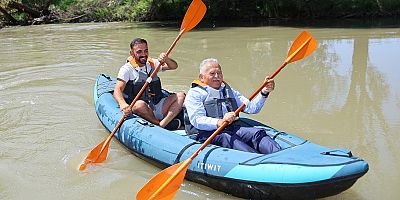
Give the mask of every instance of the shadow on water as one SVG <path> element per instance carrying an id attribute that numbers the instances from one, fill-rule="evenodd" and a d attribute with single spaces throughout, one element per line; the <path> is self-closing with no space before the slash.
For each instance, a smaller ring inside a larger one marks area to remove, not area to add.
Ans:
<path id="1" fill-rule="evenodd" d="M 295 20 L 275 19 L 271 19 L 263 21 L 220 21 L 204 20 L 197 25 L 194 31 L 208 31 L 211 29 L 216 28 L 220 29 L 236 27 L 261 27 L 265 26 L 288 27 L 299 28 L 303 27 L 318 28 L 351 28 L 355 29 L 360 28 L 360 29 L 371 28 L 400 28 L 400 18 L 368 18 L 366 19 L 343 19 L 321 20 Z M 181 21 L 163 21 L 161 22 L 148 22 L 136 23 L 138 27 L 145 28 L 153 28 L 169 30 L 174 30 L 179 29 L 181 25 Z"/>

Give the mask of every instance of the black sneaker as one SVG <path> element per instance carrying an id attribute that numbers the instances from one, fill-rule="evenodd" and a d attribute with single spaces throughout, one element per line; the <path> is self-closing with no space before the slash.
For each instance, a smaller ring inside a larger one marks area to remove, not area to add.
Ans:
<path id="1" fill-rule="evenodd" d="M 167 124 L 164 128 L 168 130 L 175 130 L 179 129 L 179 128 L 181 125 L 181 121 L 178 119 L 177 118 L 173 119 L 169 124 Z"/>

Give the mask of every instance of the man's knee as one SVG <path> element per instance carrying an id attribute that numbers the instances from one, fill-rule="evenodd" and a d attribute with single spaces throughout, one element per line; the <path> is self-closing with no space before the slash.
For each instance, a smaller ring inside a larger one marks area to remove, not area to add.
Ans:
<path id="1" fill-rule="evenodd" d="M 179 112 L 182 108 L 185 96 L 185 93 L 181 92 L 176 92 L 178 93 L 173 94 L 167 98 L 169 103 L 167 103 L 171 106 L 174 105 L 174 107 L 178 106 L 178 110 Z"/>
<path id="2" fill-rule="evenodd" d="M 253 135 L 253 138 L 256 139 L 260 139 L 266 136 L 267 136 L 267 134 L 265 130 L 263 129 L 258 129 L 258 130 L 256 129 Z"/>
<path id="3" fill-rule="evenodd" d="M 147 103 L 146 102 L 142 100 L 138 100 L 135 104 L 132 110 L 133 110 L 134 113 L 143 114 L 147 114 L 148 110 L 149 112 L 149 107 Z"/>
<path id="4" fill-rule="evenodd" d="M 227 148 L 233 148 L 233 144 L 231 142 L 231 135 L 227 134 L 229 133 L 222 133 L 218 134 L 215 138 L 214 141 L 216 145 L 221 146 Z"/>
<path id="5" fill-rule="evenodd" d="M 169 96 L 169 99 L 170 97 L 172 101 L 179 101 L 177 102 L 181 104 L 182 103 L 183 103 L 184 100 L 186 95 L 184 92 L 179 92 L 175 93 Z"/>
<path id="6" fill-rule="evenodd" d="M 268 136 L 266 136 L 260 141 L 258 150 L 262 153 L 264 154 L 268 154 L 276 152 L 282 149 L 278 143 L 274 140 Z"/>
<path id="7" fill-rule="evenodd" d="M 186 94 L 183 92 L 177 92 L 176 95 L 179 102 L 183 102 L 185 98 Z"/>

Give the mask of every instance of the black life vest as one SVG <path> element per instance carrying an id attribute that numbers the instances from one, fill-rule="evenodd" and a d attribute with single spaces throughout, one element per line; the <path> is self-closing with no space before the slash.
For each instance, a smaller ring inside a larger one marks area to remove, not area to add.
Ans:
<path id="1" fill-rule="evenodd" d="M 133 57 L 129 57 L 127 60 L 138 73 L 139 75 L 138 79 L 136 81 L 132 80 L 129 80 L 126 84 L 124 91 L 123 90 L 125 101 L 129 104 L 130 104 L 139 92 L 144 85 L 146 81 L 146 80 L 155 69 L 155 67 L 154 63 L 151 58 L 148 58 L 147 62 L 146 63 L 146 69 L 149 65 L 151 68 L 150 72 L 146 73 L 139 71 L 135 69 L 138 65 Z M 162 90 L 161 82 L 159 77 L 156 74 L 151 81 L 146 89 L 141 96 L 140 99 L 145 101 L 150 104 L 155 105 L 164 97 Z"/>

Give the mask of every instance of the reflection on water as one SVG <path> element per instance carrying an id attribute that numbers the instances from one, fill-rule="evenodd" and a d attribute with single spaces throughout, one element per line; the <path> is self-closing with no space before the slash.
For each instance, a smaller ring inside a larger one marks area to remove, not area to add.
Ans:
<path id="1" fill-rule="evenodd" d="M 399 184 L 399 173 L 396 166 L 400 166 L 400 139 L 396 138 L 400 125 L 400 87 L 397 57 L 400 50 L 400 29 L 393 25 L 383 28 L 340 26 L 333 28 L 319 27 L 305 28 L 300 25 L 277 26 L 196 28 L 183 36 L 170 55 L 180 64 L 175 73 L 167 72 L 160 74 L 165 89 L 187 91 L 192 80 L 197 78 L 199 62 L 204 58 L 215 57 L 222 63 L 225 80 L 248 97 L 261 84 L 264 78 L 282 64 L 293 41 L 300 32 L 306 29 L 314 35 L 319 44 L 318 49 L 307 58 L 288 65 L 276 78 L 276 89 L 270 97 L 264 109 L 254 117 L 278 129 L 292 133 L 322 145 L 347 148 L 370 163 L 370 171 L 349 190 L 339 195 L 325 199 L 396 199 L 400 193 L 395 187 Z M 111 142 L 109 157 L 106 163 L 92 167 L 86 172 L 80 173 L 75 169 L 90 149 L 107 137 L 107 132 L 98 120 L 93 108 L 92 91 L 95 78 L 100 73 L 115 75 L 128 55 L 129 42 L 136 37 L 143 37 L 148 40 L 151 55 L 155 56 L 167 49 L 177 35 L 179 28 L 170 24 L 163 27 L 158 23 L 88 23 L 6 28 L 0 30 L 0 145 L 0 199 L 130 199 L 160 169 L 134 156 L 115 140 Z M 231 196 L 185 180 L 175 199 L 233 199 Z"/>

